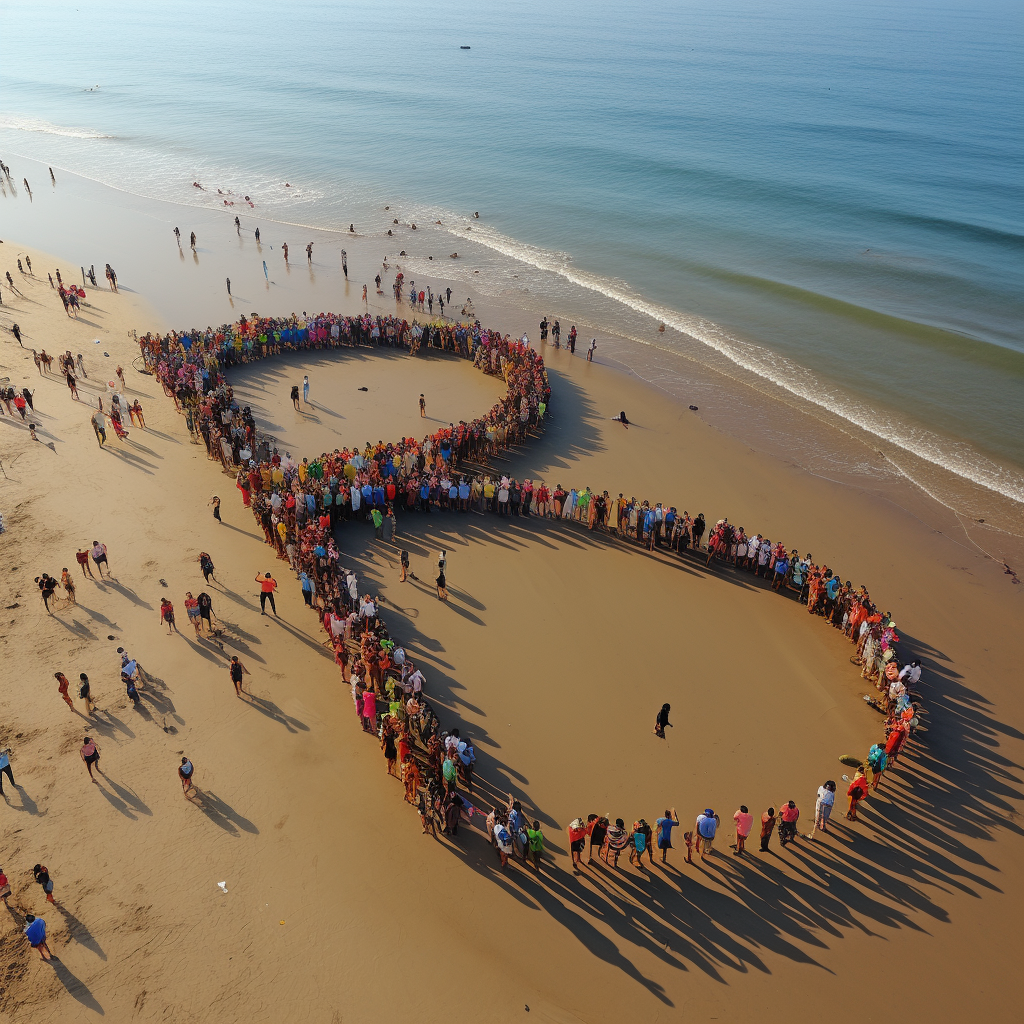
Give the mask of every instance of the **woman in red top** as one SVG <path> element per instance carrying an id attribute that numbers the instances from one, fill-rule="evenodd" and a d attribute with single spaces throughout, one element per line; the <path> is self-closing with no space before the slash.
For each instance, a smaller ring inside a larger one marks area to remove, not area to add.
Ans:
<path id="1" fill-rule="evenodd" d="M 174 612 L 172 603 L 167 598 L 161 599 L 160 614 L 160 620 L 168 625 L 168 635 L 177 631 L 174 618 Z"/>

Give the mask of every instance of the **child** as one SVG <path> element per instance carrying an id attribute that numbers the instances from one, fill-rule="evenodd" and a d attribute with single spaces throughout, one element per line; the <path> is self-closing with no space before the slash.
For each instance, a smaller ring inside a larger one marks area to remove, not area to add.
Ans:
<path id="1" fill-rule="evenodd" d="M 688 831 L 683 834 L 684 841 L 686 846 L 686 863 L 692 863 L 693 831 Z"/>

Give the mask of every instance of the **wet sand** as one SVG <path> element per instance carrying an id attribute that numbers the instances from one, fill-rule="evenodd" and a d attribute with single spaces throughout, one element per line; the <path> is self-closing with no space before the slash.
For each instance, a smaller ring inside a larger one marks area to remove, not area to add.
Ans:
<path id="1" fill-rule="evenodd" d="M 351 527 L 340 537 L 347 557 L 385 598 L 384 615 L 424 670 L 445 726 L 460 725 L 477 743 L 480 797 L 515 792 L 543 824 L 550 853 L 541 879 L 516 867 L 502 875 L 483 836 L 462 828 L 455 843 L 423 837 L 374 741 L 358 731 L 348 693 L 286 566 L 274 560 L 219 465 L 208 462 L 152 379 L 128 370 L 129 395 L 140 394 L 149 427 L 100 452 L 83 408 L 59 379 L 40 380 L 29 357 L 5 330 L 1 373 L 35 388 L 41 445 L 17 422 L 0 418 L 8 654 L 0 743 L 14 748 L 2 864 L 13 884 L 12 909 L 45 914 L 60 965 L 43 966 L 10 922 L 0 957 L 7 979 L 0 1006 L 15 1021 L 111 1020 L 388 1019 L 403 1005 L 425 1020 L 461 1012 L 502 1021 L 537 1014 L 552 1020 L 735 1018 L 757 1007 L 766 1020 L 809 1020 L 837 1004 L 847 1016 L 951 1017 L 983 1004 L 994 1021 L 1017 1015 L 1006 972 L 1020 955 L 1022 710 L 1019 688 L 1021 589 L 968 541 L 878 494 L 810 475 L 740 444 L 634 378 L 561 354 L 550 360 L 554 415 L 544 436 L 508 461 L 518 475 L 659 499 L 765 532 L 838 567 L 895 614 L 907 654 L 923 657 L 931 730 L 849 829 L 840 818 L 831 838 L 740 860 L 728 848 L 732 810 L 794 798 L 809 818 L 816 787 L 882 732 L 842 637 L 796 605 L 736 572 L 637 551 L 574 527 L 468 516 L 402 516 L 400 537 L 421 580 L 429 580 L 438 547 L 448 548 L 452 602 L 439 604 L 430 585 L 397 583 L 397 548 L 373 542 L 369 527 Z M 0 319 L 5 328 L 15 312 L 29 345 L 84 352 L 91 378 L 136 355 L 127 332 L 203 321 L 192 290 L 169 284 L 157 297 L 174 319 L 148 305 L 121 266 L 122 294 L 90 289 L 81 320 L 68 320 L 41 273 L 78 252 L 32 255 L 37 279 Z M 687 828 L 706 805 L 724 817 L 716 854 L 705 866 L 685 866 L 678 848 L 667 870 L 593 869 L 577 880 L 569 872 L 565 824 L 590 811 L 651 820 L 672 804 Z M 93 538 L 108 543 L 114 582 L 79 580 L 78 607 L 46 617 L 31 580 L 43 570 L 55 575 Z M 359 355 L 360 384 L 383 396 L 415 394 L 425 374 L 467 375 L 443 359 Z M 89 672 L 100 713 L 88 727 L 100 746 L 105 777 L 92 786 L 78 755 L 85 720 L 60 700 L 52 672 Z M 218 642 L 195 640 L 181 601 L 204 586 L 195 559 L 205 549 L 218 565 L 213 607 L 226 626 Z M 345 444 L 333 433 L 307 452 L 286 388 L 266 387 L 262 410 L 300 457 Z M 152 677 L 138 712 L 121 692 L 114 649 L 124 643 Z M 271 569 L 281 582 L 280 619 L 259 616 L 254 574 Z M 347 406 L 357 438 L 381 430 L 380 403 Z M 201 801 L 187 805 L 175 775 L 182 750 L 194 760 Z M 249 667 L 251 698 L 235 698 L 224 666 L 233 652 Z M 46 907 L 29 869 L 47 863 L 63 909 Z M 181 635 L 168 637 L 156 611 L 163 595 L 175 601 Z M 664 743 L 651 736 L 654 712 L 668 699 L 674 725 Z M 480 411 L 490 382 L 475 379 L 465 387 L 466 417 Z M 216 525 L 206 504 L 213 492 L 225 496 L 224 525 Z M 260 312 L 291 312 L 294 296 L 269 297 Z M 0 270 L 16 270 L 11 240 L 0 247 Z M 317 309 L 343 307 L 312 283 Z M 627 432 L 608 418 L 623 407 L 636 424 Z M 404 398 L 395 411 L 395 438 L 411 412 Z M 291 359 L 285 377 L 301 381 L 302 359 Z M 249 369 L 283 378 L 273 362 Z M 893 990 L 894 972 L 914 980 Z"/>

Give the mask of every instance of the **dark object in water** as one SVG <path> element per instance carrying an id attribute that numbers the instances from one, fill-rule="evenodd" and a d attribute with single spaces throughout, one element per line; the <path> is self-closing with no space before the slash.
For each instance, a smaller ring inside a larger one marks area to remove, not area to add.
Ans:
<path id="1" fill-rule="evenodd" d="M 690 411 L 696 411 L 698 410 L 698 406 L 694 405 L 690 405 L 689 408 Z"/>
<path id="2" fill-rule="evenodd" d="M 461 48 L 459 49 L 465 50 L 469 50 L 471 47 L 467 45 L 463 45 L 459 47 Z"/>
<path id="3" fill-rule="evenodd" d="M 360 387 L 358 390 L 362 392 L 367 392 L 369 388 L 365 387 Z"/>

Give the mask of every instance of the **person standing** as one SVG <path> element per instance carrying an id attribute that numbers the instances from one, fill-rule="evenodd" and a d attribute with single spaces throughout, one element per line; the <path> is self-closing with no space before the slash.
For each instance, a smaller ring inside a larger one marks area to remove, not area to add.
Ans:
<path id="1" fill-rule="evenodd" d="M 303 391 L 303 403 L 309 405 L 309 380 L 308 375 L 304 375 L 303 380 L 302 393 Z"/>
<path id="2" fill-rule="evenodd" d="M 46 866 L 37 863 L 33 868 L 33 875 L 36 882 L 41 885 L 46 897 L 47 902 L 52 904 L 56 902 L 53 897 L 54 885 Z"/>
<path id="3" fill-rule="evenodd" d="M 190 234 L 190 245 L 193 252 L 195 252 L 196 248 L 196 235 L 193 230 Z"/>
<path id="4" fill-rule="evenodd" d="M 761 815 L 760 844 L 760 852 L 767 852 L 769 848 L 769 841 L 776 824 L 776 813 L 774 807 L 770 807 Z"/>
<path id="5" fill-rule="evenodd" d="M 58 690 L 69 708 L 75 710 L 73 702 L 69 695 L 69 681 L 63 672 L 56 672 L 54 675 L 58 682 Z"/>
<path id="6" fill-rule="evenodd" d="M 262 578 L 257 574 L 255 581 L 260 583 L 261 587 L 260 599 L 261 609 L 261 615 L 265 615 L 265 609 L 268 598 L 275 617 L 277 614 L 274 593 L 277 587 L 277 583 L 269 572 Z"/>
<path id="7" fill-rule="evenodd" d="M 221 499 L 215 494 L 211 499 L 209 503 L 213 508 L 213 517 L 218 523 L 222 523 L 221 512 Z"/>
<path id="8" fill-rule="evenodd" d="M 19 346 L 24 347 L 23 345 L 21 332 L 19 324 L 15 323 L 12 326 L 11 330 L 19 344 Z"/>
<path id="9" fill-rule="evenodd" d="M 582 818 L 578 817 L 569 824 L 567 829 L 570 845 L 573 873 L 581 875 L 581 859 L 587 835 L 587 827 Z"/>
<path id="10" fill-rule="evenodd" d="M 242 685 L 243 675 L 250 674 L 244 665 L 239 660 L 237 656 L 232 656 L 229 666 L 229 673 L 237 696 L 241 697 L 243 693 Z"/>
<path id="11" fill-rule="evenodd" d="M 227 294 L 231 297 L 231 286 L 230 277 L 226 277 L 226 284 Z"/>
<path id="12" fill-rule="evenodd" d="M 96 780 L 93 774 L 93 767 L 102 774 L 102 770 L 98 766 L 100 756 L 97 745 L 90 737 L 85 736 L 83 745 L 80 750 L 80 755 L 83 761 L 86 763 L 90 778 L 95 784 Z"/>
<path id="13" fill-rule="evenodd" d="M 94 710 L 94 704 L 91 697 L 91 688 L 89 679 L 86 673 L 80 673 L 80 687 L 79 696 L 85 703 L 87 715 L 91 715 Z"/>
<path id="14" fill-rule="evenodd" d="M 347 253 L 345 249 L 341 250 L 342 264 L 343 274 L 347 282 L 348 276 Z"/>
<path id="15" fill-rule="evenodd" d="M 201 592 L 196 599 L 200 618 L 200 631 L 204 620 L 209 633 L 213 634 L 212 618 L 216 617 L 212 610 L 212 599 L 209 594 L 205 592 Z"/>
<path id="16" fill-rule="evenodd" d="M 0 751 L 0 796 L 6 797 L 3 787 L 3 775 L 6 774 L 12 786 L 18 786 L 15 782 L 10 762 L 11 748 L 8 747 Z"/>
<path id="17" fill-rule="evenodd" d="M 819 828 L 823 832 L 827 832 L 827 826 L 834 804 L 836 785 L 835 781 L 829 780 L 819 787 L 816 796 L 814 825 L 808 838 L 813 838 L 815 833 Z"/>
<path id="18" fill-rule="evenodd" d="M 665 727 L 671 727 L 669 720 L 670 704 L 664 703 L 657 715 L 654 730 L 654 734 L 660 738 L 665 738 Z"/>
<path id="19" fill-rule="evenodd" d="M 110 572 L 106 545 L 94 540 L 91 552 L 91 556 L 94 562 L 97 566 L 97 571 L 100 577 L 103 578 L 103 571 L 102 566 L 106 565 L 108 579 L 111 574 Z"/>
<path id="20" fill-rule="evenodd" d="M 799 810 L 792 799 L 781 805 L 779 816 L 780 820 L 779 831 L 780 845 L 784 847 L 789 842 L 795 841 L 797 834 L 797 824 L 799 817 Z"/>
<path id="21" fill-rule="evenodd" d="M 713 843 L 720 820 L 719 816 L 710 808 L 706 808 L 696 819 L 695 828 L 697 840 L 697 852 L 703 861 L 706 855 L 713 853 Z"/>
<path id="22" fill-rule="evenodd" d="M 49 961 L 52 955 L 46 941 L 46 927 L 44 919 L 38 918 L 31 914 L 27 914 L 25 919 L 26 927 L 22 930 L 33 949 L 37 950 L 43 960 Z"/>
<path id="23" fill-rule="evenodd" d="M 857 821 L 857 808 L 860 802 L 868 796 L 868 783 L 862 765 L 858 769 L 848 789 L 847 794 L 849 798 L 849 808 L 846 815 L 847 819 L 853 821 Z"/>
<path id="24" fill-rule="evenodd" d="M 544 847 L 544 838 L 539 820 L 534 820 L 532 829 L 528 827 L 526 831 L 529 852 L 529 856 L 533 863 L 534 867 L 538 874 L 541 872 L 541 858 Z"/>
<path id="25" fill-rule="evenodd" d="M 737 840 L 735 854 L 739 855 L 745 852 L 745 842 L 751 830 L 753 822 L 753 815 L 749 813 L 746 805 L 740 805 L 739 809 L 734 813 L 733 817 L 736 827 L 736 836 Z"/>
<path id="26" fill-rule="evenodd" d="M 673 848 L 671 838 L 672 830 L 679 822 L 675 807 L 666 810 L 664 816 L 656 819 L 657 835 L 657 844 L 661 854 L 662 863 L 667 863 L 667 851 Z"/>
<path id="27" fill-rule="evenodd" d="M 306 247 L 307 260 L 311 265 L 313 242 L 309 242 Z"/>
<path id="28" fill-rule="evenodd" d="M 422 392 L 419 397 L 419 409 L 421 418 L 426 418 L 426 406 L 425 397 Z"/>
<path id="29" fill-rule="evenodd" d="M 97 409 L 92 415 L 90 419 L 100 447 L 104 446 L 106 439 L 106 430 L 105 432 L 106 418 L 102 409 Z"/>
<path id="30" fill-rule="evenodd" d="M 409 555 L 408 551 L 403 549 L 400 555 L 401 568 L 400 571 L 400 582 L 405 582 L 409 573 L 410 563 Z"/>
<path id="31" fill-rule="evenodd" d="M 179 778 L 182 784 L 183 794 L 186 798 L 190 798 L 193 791 L 193 785 L 192 778 L 194 771 L 194 766 L 187 756 L 183 756 L 178 771 Z"/>
<path id="32" fill-rule="evenodd" d="M 160 617 L 160 621 L 166 623 L 168 628 L 168 636 L 173 632 L 177 632 L 174 616 L 173 604 L 166 598 L 162 598 L 159 611 Z"/>

